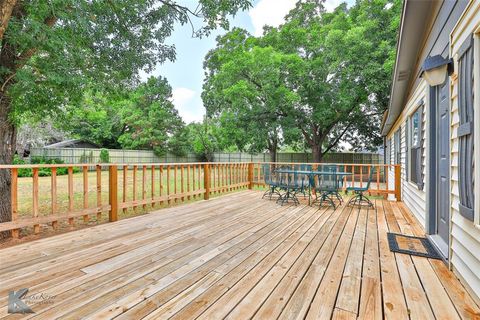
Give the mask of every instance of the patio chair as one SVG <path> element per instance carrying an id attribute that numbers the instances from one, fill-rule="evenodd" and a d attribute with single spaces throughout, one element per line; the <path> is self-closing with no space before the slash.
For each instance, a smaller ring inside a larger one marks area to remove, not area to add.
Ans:
<path id="1" fill-rule="evenodd" d="M 314 188 L 316 196 L 316 200 L 313 202 L 318 202 L 321 207 L 325 201 L 335 208 L 337 206 L 334 200 L 337 199 L 340 203 L 344 200 L 339 197 L 338 190 L 338 177 L 336 176 L 337 168 L 336 166 L 328 165 L 321 166 L 320 172 L 321 171 L 323 172 L 334 173 L 332 174 L 317 175 L 317 181 L 312 177 L 311 181 L 315 186 Z M 318 197 L 317 193 L 321 194 Z"/>
<path id="2" fill-rule="evenodd" d="M 366 204 L 369 207 L 374 208 L 374 206 L 372 202 L 366 197 L 364 193 L 368 191 L 369 189 L 375 173 L 375 170 L 373 166 L 372 166 L 370 170 L 370 174 L 367 183 L 364 187 L 357 187 L 353 186 L 349 187 L 346 188 L 346 192 L 351 191 L 354 193 L 353 197 L 350 199 L 347 205 L 349 205 L 347 206 L 359 204 L 357 205 L 361 206 Z"/>
<path id="3" fill-rule="evenodd" d="M 268 196 L 271 201 L 273 195 L 281 196 L 279 189 L 279 185 L 280 185 L 277 178 L 273 172 L 272 172 L 270 164 L 264 164 L 262 169 L 263 169 L 265 183 L 267 184 L 268 188 L 268 190 L 263 194 L 262 199 Z"/>
<path id="4" fill-rule="evenodd" d="M 303 183 L 301 177 L 304 176 L 294 172 L 295 173 L 284 173 L 280 174 L 279 179 L 279 189 L 285 191 L 281 195 L 277 200 L 281 205 L 288 202 L 289 199 L 291 199 L 295 205 L 299 204 L 299 199 L 298 201 L 297 195 L 303 187 Z"/>
<path id="5" fill-rule="evenodd" d="M 299 180 L 299 184 L 300 186 L 297 192 L 297 193 L 301 193 L 304 197 L 310 196 L 310 187 L 312 186 L 310 182 L 311 182 L 310 176 L 305 174 L 298 174 L 297 179 Z M 299 171 L 312 171 L 312 165 L 308 164 L 301 164 L 297 167 Z"/>

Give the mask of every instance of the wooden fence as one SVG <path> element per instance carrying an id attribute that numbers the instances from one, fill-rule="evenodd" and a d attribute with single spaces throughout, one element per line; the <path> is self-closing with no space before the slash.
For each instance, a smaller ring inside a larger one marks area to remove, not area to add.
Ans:
<path id="1" fill-rule="evenodd" d="M 108 221 L 117 221 L 119 212 L 132 208 L 161 205 L 166 205 L 199 199 L 208 199 L 212 196 L 235 190 L 265 185 L 263 169 L 264 165 L 274 166 L 289 165 L 296 167 L 298 163 L 251 163 L 238 162 L 236 163 L 204 163 L 100 164 L 95 166 L 95 172 L 88 171 L 92 164 L 20 165 L 1 165 L 0 170 L 10 170 L 12 179 L 11 190 L 11 209 L 12 221 L 0 223 L 0 231 L 11 231 L 13 237 L 18 237 L 21 228 L 32 227 L 34 233 L 40 232 L 42 225 L 50 224 L 56 230 L 60 220 L 73 227 L 76 217 L 87 223 L 93 214 L 99 220 L 108 216 Z M 345 179 L 343 186 L 352 185 L 363 185 L 367 180 L 371 169 L 375 167 L 375 177 L 369 192 L 381 194 L 394 194 L 400 201 L 400 166 L 377 164 L 372 165 L 356 164 L 336 164 L 340 170 L 355 173 Z M 18 169 L 29 168 L 33 170 L 33 178 L 18 178 Z M 39 177 L 40 168 L 50 168 L 51 177 Z M 62 177 L 57 175 L 57 168 L 67 168 L 68 174 Z M 393 183 L 388 181 L 388 170 L 393 170 L 395 179 Z M 81 168 L 80 173 L 74 174 L 74 167 Z M 29 201 L 25 197 L 25 189 L 30 196 Z M 314 164 L 315 169 L 326 164 Z M 19 191 L 24 192 L 19 202 Z M 32 205 L 26 206 L 30 200 Z"/>
<path id="2" fill-rule="evenodd" d="M 110 163 L 126 164 L 143 163 L 180 163 L 195 162 L 199 161 L 198 156 L 192 152 L 184 156 L 178 156 L 171 154 L 167 154 L 161 157 L 157 156 L 150 150 L 121 150 L 109 149 Z M 100 162 L 100 149 L 72 148 L 32 148 L 30 155 L 36 157 L 44 157 L 48 159 L 53 159 L 57 158 L 62 160 L 66 163 L 91 163 L 95 164 Z M 383 155 L 376 153 L 365 153 L 344 152 L 340 153 L 329 153 L 325 155 L 322 162 L 337 163 L 378 164 L 383 163 Z M 213 162 L 269 162 L 271 159 L 269 153 L 261 153 L 255 154 L 236 152 L 229 153 L 215 152 L 213 155 Z M 313 158 L 311 153 L 289 153 L 281 152 L 276 154 L 277 162 L 293 162 L 298 163 L 313 162 Z"/>

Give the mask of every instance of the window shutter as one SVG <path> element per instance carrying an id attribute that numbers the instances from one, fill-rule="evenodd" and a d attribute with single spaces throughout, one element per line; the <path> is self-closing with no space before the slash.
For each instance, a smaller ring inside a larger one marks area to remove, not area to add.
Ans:
<path id="1" fill-rule="evenodd" d="M 420 108 L 420 112 L 419 131 L 420 147 L 418 148 L 417 159 L 417 165 L 418 163 L 417 172 L 417 185 L 420 190 L 423 190 L 424 185 L 423 178 L 423 151 L 424 147 L 423 130 L 424 106 L 423 108 L 423 104 Z"/>
<path id="2" fill-rule="evenodd" d="M 458 97 L 460 125 L 457 132 L 459 141 L 459 185 L 460 201 L 459 208 L 461 215 L 473 222 L 474 216 L 474 176 L 473 172 L 474 166 L 474 137 L 473 133 L 474 127 L 473 123 L 474 119 L 474 113 L 473 100 L 474 96 L 473 79 L 473 38 L 471 35 L 462 45 L 459 51 L 458 66 Z"/>

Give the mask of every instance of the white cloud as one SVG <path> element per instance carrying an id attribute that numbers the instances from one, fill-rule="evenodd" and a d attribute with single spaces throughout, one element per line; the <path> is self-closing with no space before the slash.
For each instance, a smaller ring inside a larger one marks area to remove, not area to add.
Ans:
<path id="1" fill-rule="evenodd" d="M 283 23 L 285 17 L 291 9 L 293 9 L 297 0 L 260 0 L 257 5 L 256 5 L 249 11 L 249 15 L 255 28 L 254 33 L 255 36 L 260 36 L 263 32 L 263 26 L 266 25 L 276 27 Z"/>
<path id="2" fill-rule="evenodd" d="M 205 112 L 201 104 L 201 99 L 197 96 L 196 92 L 188 88 L 179 87 L 172 90 L 172 101 L 174 105 L 185 122 L 188 123 L 196 121 L 201 121 Z"/>

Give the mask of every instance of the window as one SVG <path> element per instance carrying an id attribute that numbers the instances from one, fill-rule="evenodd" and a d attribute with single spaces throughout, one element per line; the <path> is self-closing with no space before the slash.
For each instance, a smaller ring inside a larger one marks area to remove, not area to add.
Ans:
<path id="1" fill-rule="evenodd" d="M 422 131 L 423 109 L 423 100 L 420 102 L 421 106 L 414 112 L 409 121 L 410 125 L 410 139 L 409 143 L 410 167 L 410 180 L 417 185 L 420 190 L 424 189 L 423 188 L 423 158 L 422 160 L 423 150 Z"/>
<path id="2" fill-rule="evenodd" d="M 473 104 L 474 94 L 473 67 L 474 62 L 473 49 L 473 38 L 471 35 L 460 47 L 458 55 L 458 94 L 459 124 L 457 133 L 459 141 L 458 173 L 459 193 L 460 197 L 459 210 L 461 215 L 472 221 L 474 220 L 474 139 L 474 108 Z"/>
<path id="3" fill-rule="evenodd" d="M 404 129 L 405 131 L 405 157 L 405 177 L 406 181 L 409 181 L 410 174 L 409 167 L 410 147 L 410 142 L 409 138 L 410 134 L 409 135 L 410 127 L 410 118 L 407 118 L 406 121 Z"/>
<path id="4" fill-rule="evenodd" d="M 398 129 L 394 134 L 394 150 L 395 160 L 394 158 L 395 164 L 400 164 L 401 162 L 401 149 L 400 130 L 402 129 Z"/>
<path id="5" fill-rule="evenodd" d="M 387 139 L 385 150 L 385 160 L 386 164 L 391 164 L 391 139 Z"/>

